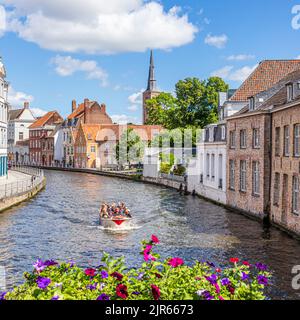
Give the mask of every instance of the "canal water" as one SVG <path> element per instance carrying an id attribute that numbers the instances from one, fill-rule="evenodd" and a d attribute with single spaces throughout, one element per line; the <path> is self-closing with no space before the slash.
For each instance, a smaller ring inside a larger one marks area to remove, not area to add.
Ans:
<path id="1" fill-rule="evenodd" d="M 147 184 L 87 174 L 46 171 L 47 183 L 46 190 L 30 201 L 0 215 L 0 266 L 6 266 L 8 288 L 23 282 L 22 276 L 23 272 L 32 270 L 32 265 L 38 258 L 76 261 L 81 267 L 100 265 L 101 253 L 105 251 L 116 256 L 125 256 L 128 265 L 135 266 L 138 261 L 142 261 L 140 254 L 140 241 L 155 234 L 161 239 L 161 244 L 158 248 L 163 257 L 178 256 L 184 258 L 188 264 L 196 260 L 211 261 L 222 266 L 232 257 L 238 257 L 254 263 L 261 262 L 269 265 L 274 273 L 273 283 L 268 292 L 270 298 L 285 299 L 299 299 L 300 293 L 292 289 L 292 267 L 300 264 L 300 243 L 276 229 L 271 229 L 269 234 L 264 233 L 261 224 L 197 198 L 180 196 L 176 191 Z M 125 201 L 136 219 L 136 228 L 122 233 L 109 232 L 99 228 L 98 209 L 102 201 L 110 202 Z"/>

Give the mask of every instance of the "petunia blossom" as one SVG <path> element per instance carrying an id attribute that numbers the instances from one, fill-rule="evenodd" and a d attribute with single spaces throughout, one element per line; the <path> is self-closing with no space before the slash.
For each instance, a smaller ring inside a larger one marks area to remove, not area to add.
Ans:
<path id="1" fill-rule="evenodd" d="M 175 268 L 184 264 L 184 260 L 178 257 L 176 257 L 171 259 L 170 259 L 168 263 L 168 264 L 174 268 Z"/>
<path id="2" fill-rule="evenodd" d="M 159 300 L 161 295 L 160 290 L 156 285 L 151 285 L 152 294 L 154 299 L 155 300 Z"/>
<path id="3" fill-rule="evenodd" d="M 160 242 L 157 236 L 153 235 L 152 234 L 151 239 L 152 243 L 157 244 L 161 243 Z"/>
<path id="4" fill-rule="evenodd" d="M 40 289 L 46 289 L 49 285 L 51 282 L 52 281 L 48 278 L 40 277 L 38 277 L 36 281 L 37 284 Z"/>
<path id="5" fill-rule="evenodd" d="M 116 288 L 116 295 L 121 298 L 123 299 L 127 299 L 128 297 L 128 295 L 127 286 L 123 284 L 119 284 Z"/>

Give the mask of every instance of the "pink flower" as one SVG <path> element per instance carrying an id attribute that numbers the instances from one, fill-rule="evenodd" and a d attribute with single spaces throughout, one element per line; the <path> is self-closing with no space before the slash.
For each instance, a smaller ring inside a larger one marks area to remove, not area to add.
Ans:
<path id="1" fill-rule="evenodd" d="M 175 268 L 184 264 L 184 260 L 180 259 L 182 258 L 175 257 L 175 258 L 170 259 L 168 263 L 168 264 L 174 268 Z"/>
<path id="2" fill-rule="evenodd" d="M 145 249 L 144 250 L 144 256 L 146 254 L 150 254 L 150 252 L 152 249 L 152 245 L 147 245 Z"/>
<path id="3" fill-rule="evenodd" d="M 157 259 L 155 257 L 150 254 L 145 254 L 144 252 L 144 260 L 147 261 L 152 260 L 150 261 L 154 261 Z"/>
<path id="4" fill-rule="evenodd" d="M 219 300 L 225 301 L 223 300 L 225 299 L 221 296 L 219 296 Z"/>
<path id="5" fill-rule="evenodd" d="M 96 270 L 92 268 L 89 268 L 85 270 L 85 274 L 88 276 L 94 277 L 96 272 Z"/>
<path id="6" fill-rule="evenodd" d="M 219 294 L 220 292 L 220 288 L 218 284 L 216 283 L 214 284 L 216 291 L 216 293 Z"/>
<path id="7" fill-rule="evenodd" d="M 160 242 L 158 238 L 156 237 L 158 236 L 152 235 L 151 237 L 151 241 L 155 244 L 159 244 Z"/>

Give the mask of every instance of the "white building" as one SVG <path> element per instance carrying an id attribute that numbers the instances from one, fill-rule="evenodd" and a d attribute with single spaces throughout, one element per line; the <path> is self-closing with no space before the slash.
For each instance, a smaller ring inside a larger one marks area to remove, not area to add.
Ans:
<path id="1" fill-rule="evenodd" d="M 8 149 L 9 159 L 14 162 L 23 164 L 27 162 L 27 158 L 29 154 L 29 126 L 34 123 L 36 119 L 33 114 L 29 108 L 29 103 L 25 101 L 23 109 L 13 109 L 9 110 L 8 117 Z"/>
<path id="2" fill-rule="evenodd" d="M 235 92 L 235 90 L 230 90 L 224 93 L 223 92 L 219 93 L 219 122 L 216 124 L 209 125 L 203 129 L 202 141 L 197 146 L 197 154 L 196 159 L 191 160 L 188 167 L 188 190 L 191 192 L 195 191 L 199 195 L 220 203 L 226 204 L 226 181 L 227 139 L 226 117 L 236 112 L 241 109 L 243 105 L 236 103 L 233 109 L 230 99 Z"/>
<path id="3" fill-rule="evenodd" d="M 7 138 L 8 106 L 7 102 L 8 90 L 8 84 L 5 79 L 6 77 L 6 71 L 3 63 L 0 57 L 0 179 L 6 178 L 8 169 L 7 146 Z"/>
<path id="4" fill-rule="evenodd" d="M 221 203 L 226 204 L 226 128 L 225 124 L 217 124 L 208 126 L 205 128 L 201 143 L 197 144 L 197 158 L 191 160 L 188 167 L 188 190 L 191 192 L 195 191 L 198 194 L 204 197 Z"/>

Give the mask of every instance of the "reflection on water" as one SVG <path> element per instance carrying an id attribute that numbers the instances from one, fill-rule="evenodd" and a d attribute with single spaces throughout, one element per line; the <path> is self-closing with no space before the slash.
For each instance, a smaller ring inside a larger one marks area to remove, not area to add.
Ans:
<path id="1" fill-rule="evenodd" d="M 299 298 L 297 294 L 291 287 L 291 268 L 300 264 L 300 243 L 277 230 L 271 229 L 269 234 L 256 222 L 197 198 L 180 196 L 176 191 L 145 184 L 85 174 L 47 172 L 47 189 L 29 202 L 0 215 L 0 264 L 7 267 L 9 286 L 22 282 L 22 272 L 32 270 L 32 263 L 38 258 L 77 261 L 80 266 L 98 265 L 103 251 L 119 256 L 124 255 L 129 265 L 133 266 L 142 259 L 139 254 L 140 246 L 139 242 L 155 233 L 161 240 L 160 252 L 164 258 L 175 255 L 182 257 L 189 263 L 195 260 L 210 260 L 220 264 L 234 256 L 254 262 L 263 262 L 271 266 L 274 273 L 274 282 L 269 295 L 274 298 Z M 135 219 L 136 228 L 121 233 L 104 230 L 98 225 L 98 210 L 102 201 L 111 202 L 124 201 L 132 211 Z"/>

